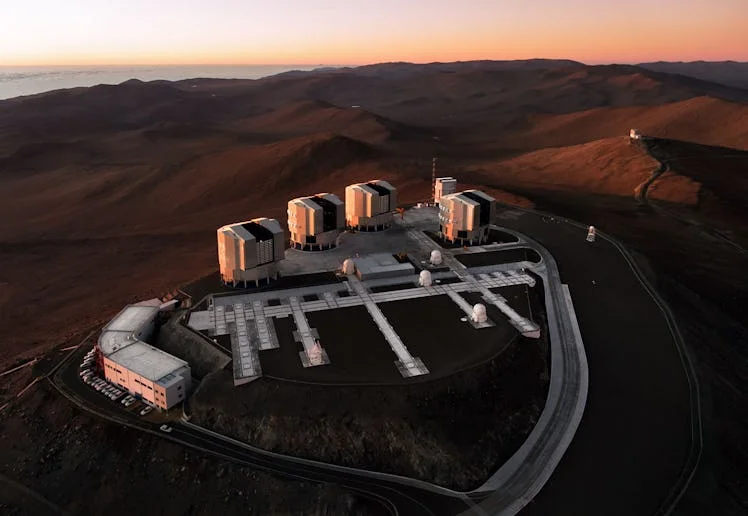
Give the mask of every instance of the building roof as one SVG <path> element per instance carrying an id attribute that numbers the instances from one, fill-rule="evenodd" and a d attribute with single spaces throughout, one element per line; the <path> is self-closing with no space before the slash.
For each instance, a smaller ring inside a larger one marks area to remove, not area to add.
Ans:
<path id="1" fill-rule="evenodd" d="M 377 191 L 380 196 L 384 196 L 388 195 L 395 190 L 393 186 L 387 182 L 382 180 L 374 180 L 367 183 L 367 187 L 368 186 Z"/>
<path id="2" fill-rule="evenodd" d="M 479 190 L 473 189 L 469 190 L 467 190 L 463 192 L 462 193 L 473 198 L 478 197 L 484 199 L 482 200 L 495 201 L 495 199 L 491 196 Z"/>
<path id="3" fill-rule="evenodd" d="M 262 241 L 271 240 L 273 237 L 273 232 L 263 225 L 257 222 L 253 221 L 242 223 L 241 227 L 247 231 L 258 241 Z"/>
<path id="4" fill-rule="evenodd" d="M 169 381 L 165 377 L 188 365 L 186 362 L 148 344 L 138 340 L 130 341 L 130 344 L 107 356 L 108 359 L 151 381 L 156 382 L 163 379 Z"/>
<path id="5" fill-rule="evenodd" d="M 256 218 L 251 220 L 229 224 L 218 229 L 218 232 L 233 233 L 238 239 L 246 241 L 257 240 L 261 241 L 271 239 L 275 235 L 284 232 L 279 223 L 276 219 L 266 218 Z"/>
<path id="6" fill-rule="evenodd" d="M 300 197 L 302 198 L 297 198 L 290 201 L 289 204 L 302 205 L 306 208 L 315 211 L 322 209 L 321 205 L 312 197 Z"/>
<path id="7" fill-rule="evenodd" d="M 353 188 L 360 189 L 370 194 L 377 194 L 381 196 L 389 195 L 396 190 L 389 182 L 382 180 L 372 180 L 367 182 L 351 184 L 346 188 Z"/>
<path id="8" fill-rule="evenodd" d="M 103 328 L 103 332 L 112 331 L 127 331 L 131 333 L 138 330 L 150 322 L 156 315 L 159 311 L 158 306 L 128 305 L 123 309 Z"/>
<path id="9" fill-rule="evenodd" d="M 447 200 L 451 200 L 474 206 L 480 206 L 479 202 L 463 194 L 463 192 L 456 192 L 458 193 L 453 193 L 441 196 L 441 201 Z"/>
<path id="10" fill-rule="evenodd" d="M 344 205 L 343 201 L 336 195 L 331 193 L 319 193 L 312 197 L 316 198 L 320 198 L 324 200 L 332 203 L 336 205 Z"/>
<path id="11" fill-rule="evenodd" d="M 136 340 L 133 334 L 151 322 L 155 318 L 159 311 L 159 307 L 139 304 L 135 305 L 128 305 L 123 309 L 103 328 L 98 340 L 98 345 L 103 354 L 108 356 L 110 354 L 129 345 Z"/>

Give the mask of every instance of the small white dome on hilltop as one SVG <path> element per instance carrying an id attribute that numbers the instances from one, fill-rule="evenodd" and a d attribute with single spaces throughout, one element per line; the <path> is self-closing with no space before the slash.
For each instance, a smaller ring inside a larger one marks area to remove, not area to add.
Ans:
<path id="1" fill-rule="evenodd" d="M 430 263 L 433 265 L 439 265 L 441 264 L 443 260 L 441 252 L 438 250 L 433 250 L 430 255 Z"/>

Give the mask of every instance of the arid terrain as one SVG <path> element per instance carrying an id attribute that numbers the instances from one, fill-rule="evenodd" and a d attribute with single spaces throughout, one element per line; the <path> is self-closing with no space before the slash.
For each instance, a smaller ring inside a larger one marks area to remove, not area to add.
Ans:
<path id="1" fill-rule="evenodd" d="M 690 77 L 634 66 L 587 66 L 571 61 L 485 62 L 433 65 L 388 64 L 334 71 L 290 73 L 257 81 L 208 79 L 80 88 L 0 101 L 0 360 L 6 369 L 26 356 L 36 356 L 108 319 L 126 302 L 167 292 L 216 270 L 215 229 L 225 223 L 260 216 L 283 218 L 288 198 L 319 191 L 342 193 L 345 184 L 377 176 L 394 182 L 404 203 L 429 197 L 432 155 L 440 156 L 438 174 L 457 176 L 461 186 L 481 187 L 506 203 L 532 206 L 594 225 L 630 246 L 674 311 L 698 372 L 704 424 L 704 451 L 694 480 L 679 506 L 677 514 L 744 514 L 748 509 L 748 406 L 742 387 L 748 379 L 748 265 L 746 220 L 748 180 L 748 92 L 742 84 L 698 71 Z M 135 443 L 156 459 L 139 473 L 144 479 L 161 475 L 160 460 L 185 463 L 192 478 L 211 479 L 222 470 L 261 493 L 245 502 L 259 513 L 294 513 L 299 506 L 276 507 L 274 493 L 296 492 L 292 482 L 193 455 L 184 452 L 82 416 L 40 382 L 0 413 L 4 441 L 17 443 L 0 453 L 0 473 L 69 511 L 104 512 L 120 503 L 132 472 L 89 466 L 95 460 L 115 460 Z M 48 476 L 50 467 L 80 486 L 108 486 L 82 503 L 61 492 Z M 9 400 L 31 379 L 30 368 L 3 378 L 2 400 Z M 175 479 L 173 491 L 197 498 L 170 497 L 201 515 L 206 502 Z M 325 514 L 323 492 L 312 488 L 303 502 Z M 655 139 L 633 146 L 626 135 L 632 127 Z M 60 450 L 80 451 L 86 461 L 53 459 Z M 57 451 L 42 463 L 36 455 L 49 448 Z M 133 490 L 146 489 L 147 480 L 133 480 Z M 143 514 L 166 513 L 162 506 Z"/>

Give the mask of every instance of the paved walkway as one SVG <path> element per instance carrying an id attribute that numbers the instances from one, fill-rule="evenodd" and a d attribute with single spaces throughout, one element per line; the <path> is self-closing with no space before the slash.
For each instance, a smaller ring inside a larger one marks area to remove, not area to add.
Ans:
<path id="1" fill-rule="evenodd" d="M 410 377 L 428 374 L 428 370 L 420 358 L 413 357 L 407 349 L 394 329 L 389 323 L 386 318 L 377 305 L 373 297 L 359 279 L 352 275 L 347 278 L 356 292 L 374 321 L 398 358 L 397 364 L 399 372 L 405 377 Z"/>

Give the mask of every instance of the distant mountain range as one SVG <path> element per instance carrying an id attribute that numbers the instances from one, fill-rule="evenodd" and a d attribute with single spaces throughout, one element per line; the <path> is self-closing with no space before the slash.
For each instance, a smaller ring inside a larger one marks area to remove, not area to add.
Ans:
<path id="1" fill-rule="evenodd" d="M 641 63 L 637 66 L 655 71 L 682 75 L 715 82 L 733 87 L 748 89 L 748 62 L 725 61 L 715 62 L 696 61 L 694 62 L 661 62 Z"/>
<path id="2" fill-rule="evenodd" d="M 474 70 L 491 71 L 544 70 L 588 66 L 581 62 L 572 60 L 530 59 L 528 60 L 487 60 L 465 61 L 443 63 L 439 62 L 429 63 L 390 62 L 354 67 L 322 67 L 307 71 L 290 71 L 279 74 L 279 76 L 300 76 L 333 73 L 347 73 L 354 72 L 360 75 L 398 77 L 410 76 L 428 71 L 433 72 L 454 73 Z M 676 74 L 737 88 L 748 89 L 748 62 L 725 61 L 713 62 L 700 61 L 686 62 L 673 62 L 659 61 L 631 65 L 652 71 L 672 74 Z M 628 66 L 612 64 L 608 66 Z"/>

